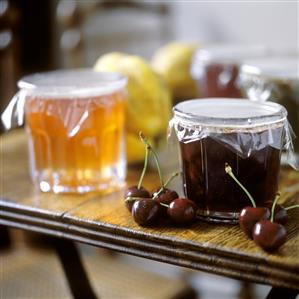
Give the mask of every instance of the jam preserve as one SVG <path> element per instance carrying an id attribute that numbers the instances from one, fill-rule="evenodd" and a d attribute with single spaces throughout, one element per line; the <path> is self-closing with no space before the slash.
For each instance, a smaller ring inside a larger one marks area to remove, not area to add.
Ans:
<path id="1" fill-rule="evenodd" d="M 246 205 L 252 205 L 244 192 L 240 188 L 224 171 L 224 163 L 226 162 L 231 166 L 239 180 L 244 184 L 255 200 L 258 206 L 264 206 L 271 202 L 274 197 L 278 187 L 278 174 L 280 165 L 279 161 L 280 157 L 280 150 L 272 148 L 268 146 L 261 150 L 252 152 L 249 158 L 243 158 L 226 146 L 216 141 L 209 137 L 201 140 L 185 144 L 180 141 L 180 146 L 182 155 L 184 184 L 184 189 L 187 197 L 196 202 L 204 216 L 222 214 L 227 214 L 228 217 L 235 215 L 229 215 L 236 213 Z M 280 134 L 282 130 L 278 129 L 276 134 Z"/>
<path id="2" fill-rule="evenodd" d="M 239 76 L 240 66 L 243 60 L 263 56 L 266 52 L 266 48 L 262 46 L 243 46 L 221 45 L 216 46 L 211 46 L 204 49 L 199 49 L 195 54 L 191 68 L 191 72 L 193 77 L 198 84 L 201 91 L 201 95 L 205 98 L 212 97 L 222 97 L 239 98 L 242 96 Z"/>
<path id="3" fill-rule="evenodd" d="M 112 192 L 123 186 L 126 172 L 125 155 L 123 146 L 124 142 L 125 92 L 126 78 L 116 73 L 99 73 L 89 69 L 76 69 L 72 70 L 61 70 L 35 74 L 24 77 L 18 83 L 20 91 L 13 99 L 11 103 L 16 106 L 19 120 L 23 112 L 19 107 L 24 107 L 29 149 L 30 172 L 32 180 L 43 192 L 66 193 L 83 193 L 96 191 L 102 193 Z M 7 120 L 14 119 L 15 114 L 11 113 Z"/>
<path id="4" fill-rule="evenodd" d="M 238 78 L 239 78 L 239 65 L 234 63 L 227 63 L 208 62 L 202 65 L 203 71 L 201 77 L 197 81 L 201 89 L 201 93 L 203 97 L 224 97 L 239 98 L 242 96 Z"/>
<path id="5" fill-rule="evenodd" d="M 199 207 L 198 216 L 208 221 L 225 222 L 235 223 L 242 208 L 251 204 L 246 194 L 225 171 L 225 164 L 228 163 L 239 180 L 247 189 L 255 200 L 258 206 L 270 205 L 278 189 L 278 178 L 280 166 L 280 154 L 284 145 L 286 118 L 287 112 L 282 106 L 272 103 L 260 104 L 243 99 L 218 99 L 193 100 L 180 103 L 174 109 L 174 117 L 172 121 L 179 139 L 183 180 L 183 187 L 186 197 L 194 201 Z"/>

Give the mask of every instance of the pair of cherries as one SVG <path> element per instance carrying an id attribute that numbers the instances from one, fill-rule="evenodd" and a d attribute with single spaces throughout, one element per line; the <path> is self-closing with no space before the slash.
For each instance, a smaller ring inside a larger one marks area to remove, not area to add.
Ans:
<path id="1" fill-rule="evenodd" d="M 144 166 L 137 186 L 132 186 L 127 189 L 124 194 L 126 206 L 131 213 L 135 222 L 141 226 L 148 226 L 152 225 L 160 218 L 167 216 L 175 223 L 180 224 L 188 223 L 194 220 L 196 216 L 196 212 L 197 208 L 194 202 L 186 198 L 180 198 L 176 191 L 166 188 L 166 187 L 179 173 L 174 173 L 164 184 L 164 182 L 158 157 L 156 153 L 142 133 L 140 133 L 140 137 L 145 146 L 145 155 Z M 147 169 L 149 154 L 152 153 L 155 160 L 160 180 L 161 186 L 160 188 L 152 193 L 149 192 L 142 184 Z"/>
<path id="2" fill-rule="evenodd" d="M 272 205 L 271 210 L 267 207 L 257 207 L 253 198 L 246 188 L 241 183 L 235 176 L 230 166 L 226 163 L 225 168 L 226 173 L 241 187 L 248 197 L 252 204 L 252 206 L 244 207 L 241 211 L 239 218 L 239 224 L 242 231 L 250 238 L 254 240 L 256 244 L 265 250 L 270 252 L 276 250 L 283 245 L 286 241 L 287 232 L 284 226 L 288 220 L 288 216 L 287 211 L 299 207 L 299 205 L 295 205 L 285 208 L 277 204 L 277 202 L 280 197 L 280 193 L 277 193 Z"/>

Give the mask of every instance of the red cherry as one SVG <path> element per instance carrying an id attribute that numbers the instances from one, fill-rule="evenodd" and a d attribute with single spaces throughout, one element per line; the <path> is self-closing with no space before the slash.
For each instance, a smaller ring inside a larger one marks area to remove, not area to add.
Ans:
<path id="1" fill-rule="evenodd" d="M 274 213 L 274 222 L 278 223 L 282 225 L 285 225 L 288 221 L 288 215 L 286 210 L 280 205 L 276 205 Z"/>
<path id="2" fill-rule="evenodd" d="M 242 209 L 239 218 L 239 224 L 241 229 L 246 235 L 252 239 L 252 234 L 254 225 L 260 220 L 269 219 L 270 215 L 270 212 L 268 208 L 262 207 L 255 207 L 249 206 Z"/>
<path id="3" fill-rule="evenodd" d="M 179 197 L 176 191 L 168 189 L 169 188 L 164 188 L 164 190 L 160 192 L 158 196 L 156 197 L 155 197 L 157 193 L 160 189 L 153 193 L 152 196 L 156 198 L 154 199 L 158 201 L 157 202 L 169 205 L 172 201 Z"/>
<path id="4" fill-rule="evenodd" d="M 255 224 L 253 231 L 253 238 L 256 244 L 258 245 L 265 250 L 270 252 L 276 250 L 286 242 L 286 237 L 287 233 L 285 227 L 280 224 L 266 220 L 261 220 Z"/>
<path id="5" fill-rule="evenodd" d="M 136 223 L 137 223 L 141 226 L 148 226 L 154 223 L 154 221 L 158 218 L 160 211 L 160 204 L 158 204 L 155 200 L 149 199 L 142 199 L 134 202 L 132 209 L 132 215 Z"/>
<path id="6" fill-rule="evenodd" d="M 149 191 L 142 186 L 138 189 L 138 186 L 132 186 L 125 190 L 124 197 L 126 199 L 129 197 L 149 198 L 151 197 Z M 128 210 L 131 212 L 132 208 L 133 205 L 135 201 L 133 200 L 129 201 L 126 201 L 125 204 Z"/>
<path id="7" fill-rule="evenodd" d="M 284 207 L 278 204 L 276 204 L 274 211 L 274 222 L 284 225 L 285 224 L 288 222 L 288 216 L 287 212 L 284 208 Z M 270 207 L 269 207 L 270 209 L 272 208 Z"/>
<path id="8" fill-rule="evenodd" d="M 153 193 L 153 197 L 159 204 L 161 203 L 168 206 L 172 201 L 179 197 L 176 191 L 168 189 L 169 188 L 164 188 L 164 190 L 160 192 L 158 196 L 156 195 L 160 190 L 160 189 Z M 165 215 L 166 217 L 167 213 L 167 207 L 160 205 L 161 212 L 163 216 Z M 158 197 L 155 197 L 156 196 Z"/>
<path id="9" fill-rule="evenodd" d="M 172 201 L 167 209 L 167 213 L 170 218 L 177 224 L 181 224 L 193 221 L 195 219 L 196 215 L 197 208 L 196 204 L 192 201 L 186 198 L 178 198 L 173 201 Z"/>

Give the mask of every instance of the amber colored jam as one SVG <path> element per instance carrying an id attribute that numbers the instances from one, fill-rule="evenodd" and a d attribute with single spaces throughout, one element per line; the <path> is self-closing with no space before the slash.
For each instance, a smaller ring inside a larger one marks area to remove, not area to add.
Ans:
<path id="1" fill-rule="evenodd" d="M 232 64 L 227 63 L 209 62 L 202 66 L 203 70 L 200 78 L 198 81 L 200 88 L 202 97 L 206 98 L 209 97 L 221 97 L 238 98 L 242 97 L 241 91 L 238 85 L 239 71 L 239 66 L 236 64 L 230 63 Z"/>
<path id="2" fill-rule="evenodd" d="M 38 181 L 41 185 L 41 189 L 47 185 L 45 192 L 54 188 L 54 192 L 83 192 L 101 189 L 107 189 L 113 181 L 123 175 L 119 173 L 122 161 L 124 125 L 124 93 L 122 91 L 109 94 L 89 97 L 69 98 L 57 98 L 34 96 L 27 96 L 26 101 L 26 124 L 29 135 L 29 141 L 32 173 L 33 179 Z"/>
<path id="3" fill-rule="evenodd" d="M 184 189 L 185 195 L 196 203 L 200 209 L 199 214 L 211 221 L 221 221 L 234 222 L 237 218 L 240 211 L 243 207 L 251 204 L 247 196 L 229 175 L 225 171 L 225 163 L 229 163 L 232 168 L 235 175 L 251 194 L 256 202 L 257 206 L 264 206 L 273 200 L 278 188 L 278 179 L 280 164 L 280 150 L 269 146 L 267 146 L 259 150 L 254 150 L 250 152 L 248 157 L 242 157 L 228 145 L 210 137 L 207 137 L 200 140 L 188 143 L 180 142 L 182 168 Z M 240 140 L 251 140 L 257 137 L 261 137 L 267 140 L 269 132 L 267 130 L 262 132 L 241 132 L 225 133 L 227 140 L 231 139 L 235 140 L 237 133 Z M 283 132 L 282 126 L 271 131 L 272 137 L 281 139 Z M 258 136 L 257 134 L 263 134 L 263 136 Z"/>

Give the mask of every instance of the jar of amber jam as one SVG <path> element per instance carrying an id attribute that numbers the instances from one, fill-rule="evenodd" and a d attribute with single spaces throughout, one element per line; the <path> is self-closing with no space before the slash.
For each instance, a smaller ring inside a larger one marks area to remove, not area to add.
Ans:
<path id="1" fill-rule="evenodd" d="M 122 75 L 115 73 L 99 73 L 89 69 L 76 69 L 72 70 L 62 70 L 30 75 L 22 78 L 18 83 L 20 90 L 12 100 L 2 116 L 5 125 L 8 129 L 13 126 L 12 122 L 16 120 L 20 126 L 24 114 L 25 118 L 25 125 L 28 137 L 30 169 L 31 178 L 41 191 L 59 193 L 82 193 L 94 191 L 107 192 L 118 188 L 124 184 L 126 165 L 124 146 L 125 88 L 127 80 Z"/>
<path id="2" fill-rule="evenodd" d="M 272 202 L 278 189 L 278 178 L 280 166 L 281 150 L 291 142 L 287 119 L 287 110 L 279 104 L 267 102 L 261 104 L 244 99 L 214 98 L 184 101 L 176 105 L 173 110 L 174 116 L 170 123 L 171 127 L 175 130 L 179 142 L 184 194 L 199 206 L 198 217 L 209 221 L 233 223 L 237 221 L 241 209 L 251 203 L 244 192 L 239 186 L 225 171 L 226 162 L 230 165 L 235 175 L 256 201 L 257 206 L 265 206 Z"/>
<path id="3" fill-rule="evenodd" d="M 240 67 L 244 60 L 265 56 L 267 52 L 266 47 L 262 46 L 230 45 L 213 45 L 200 49 L 195 53 L 191 67 L 191 73 L 193 78 L 197 82 L 201 92 L 201 96 L 204 98 L 209 97 L 223 97 L 238 98 L 242 97 L 239 75 Z"/>

